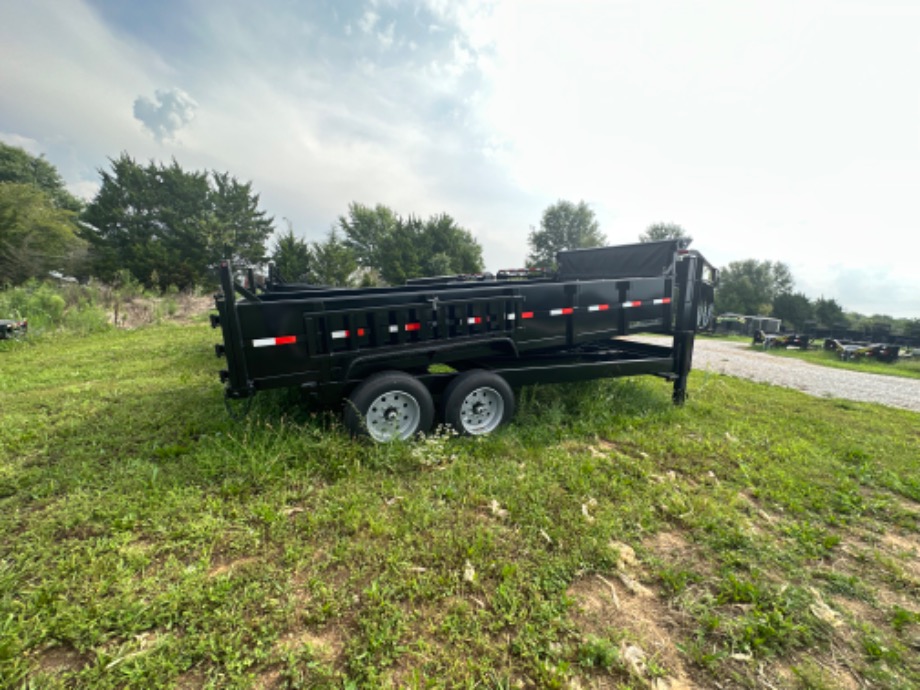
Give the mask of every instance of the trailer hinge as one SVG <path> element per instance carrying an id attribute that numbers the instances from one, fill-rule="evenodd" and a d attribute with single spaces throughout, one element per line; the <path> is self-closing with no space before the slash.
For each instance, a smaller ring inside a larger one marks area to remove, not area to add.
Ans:
<path id="1" fill-rule="evenodd" d="M 230 376 L 229 371 L 224 369 L 219 371 L 219 375 L 220 381 L 223 384 L 228 382 Z"/>
<path id="2" fill-rule="evenodd" d="M 218 358 L 221 358 L 225 356 L 225 346 L 222 344 L 215 344 L 215 353 Z"/>
<path id="3" fill-rule="evenodd" d="M 210 324 L 211 328 L 215 329 L 220 327 L 220 318 L 219 314 L 210 314 Z"/>

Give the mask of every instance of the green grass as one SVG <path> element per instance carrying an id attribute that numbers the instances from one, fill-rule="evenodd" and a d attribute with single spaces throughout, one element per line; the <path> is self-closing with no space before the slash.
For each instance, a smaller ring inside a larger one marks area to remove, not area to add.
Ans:
<path id="1" fill-rule="evenodd" d="M 796 349 L 771 349 L 764 351 L 774 355 L 799 359 L 812 363 L 829 367 L 876 374 L 920 379 L 920 357 L 901 357 L 896 362 L 888 363 L 875 361 L 864 358 L 846 361 L 842 360 L 836 352 L 817 349 L 804 351 Z M 755 349 L 763 349 L 761 345 L 751 345 Z"/>
<path id="2" fill-rule="evenodd" d="M 0 344 L 0 686 L 53 688 L 296 687 L 647 687 L 653 679 L 686 677 L 700 687 L 802 687 L 845 687 L 848 675 L 885 689 L 920 686 L 917 640 L 920 635 L 920 414 L 803 394 L 710 374 L 693 373 L 688 405 L 674 409 L 667 384 L 651 377 L 522 390 L 516 422 L 491 437 L 472 440 L 436 435 L 417 443 L 377 446 L 349 439 L 334 415 L 309 412 L 289 392 L 260 393 L 244 423 L 234 423 L 225 412 L 212 347 L 218 335 L 201 323 Z"/>

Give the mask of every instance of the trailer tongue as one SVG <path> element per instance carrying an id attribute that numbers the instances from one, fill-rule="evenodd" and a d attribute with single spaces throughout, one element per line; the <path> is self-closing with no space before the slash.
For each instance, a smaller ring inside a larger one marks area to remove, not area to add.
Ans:
<path id="1" fill-rule="evenodd" d="M 515 386 L 643 374 L 657 375 L 673 382 L 673 401 L 681 405 L 686 397 L 695 333 L 709 325 L 718 273 L 697 251 L 686 250 L 678 239 L 668 241 L 559 252 L 557 273 L 549 277 L 526 271 L 501 272 L 497 275 L 427 278 L 396 287 L 353 289 L 271 282 L 260 292 L 237 283 L 229 261 L 220 263 L 221 294 L 216 295 L 217 314 L 212 316 L 212 326 L 221 328 L 223 341 L 215 350 L 228 364 L 220 374 L 228 399 L 248 398 L 260 390 L 296 386 L 325 406 L 344 405 L 344 422 L 353 433 L 384 441 L 428 431 L 437 417 L 464 434 L 487 434 L 512 418 Z M 625 337 L 636 332 L 672 335 L 671 346 L 641 344 Z"/>

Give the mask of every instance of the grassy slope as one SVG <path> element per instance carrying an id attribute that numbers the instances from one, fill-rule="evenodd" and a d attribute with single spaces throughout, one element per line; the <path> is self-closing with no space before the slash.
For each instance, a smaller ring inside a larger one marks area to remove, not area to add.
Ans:
<path id="1" fill-rule="evenodd" d="M 223 408 L 212 350 L 216 334 L 200 324 L 4 345 L 0 360 L 0 686 L 30 683 L 42 687 L 511 687 L 647 687 L 649 679 L 691 680 L 699 687 L 764 687 L 849 688 L 857 677 L 894 689 L 920 684 L 920 556 L 920 415 L 881 407 L 811 398 L 794 392 L 711 375 L 693 374 L 688 406 L 674 410 L 666 383 L 653 379 L 628 379 L 588 385 L 525 389 L 516 423 L 486 440 L 432 438 L 420 443 L 374 446 L 349 440 L 330 416 L 305 413 L 284 393 L 261 395 L 245 423 L 231 423 Z"/>

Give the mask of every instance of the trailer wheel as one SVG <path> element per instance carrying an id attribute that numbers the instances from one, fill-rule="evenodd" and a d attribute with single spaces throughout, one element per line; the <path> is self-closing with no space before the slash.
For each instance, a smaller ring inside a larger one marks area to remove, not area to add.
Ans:
<path id="1" fill-rule="evenodd" d="M 481 435 L 490 433 L 511 419 L 514 413 L 515 401 L 513 391 L 507 382 L 499 375 L 483 370 L 471 370 L 458 375 L 447 387 L 440 403 L 443 421 L 460 433 L 466 435 Z"/>
<path id="2" fill-rule="evenodd" d="M 430 392 L 420 381 L 408 374 L 397 371 L 388 371 L 373 375 L 357 387 L 347 399 L 343 422 L 352 434 L 369 436 L 376 442 L 387 442 L 398 439 L 403 440 L 410 438 L 419 432 L 427 432 L 433 424 L 435 408 Z"/>

